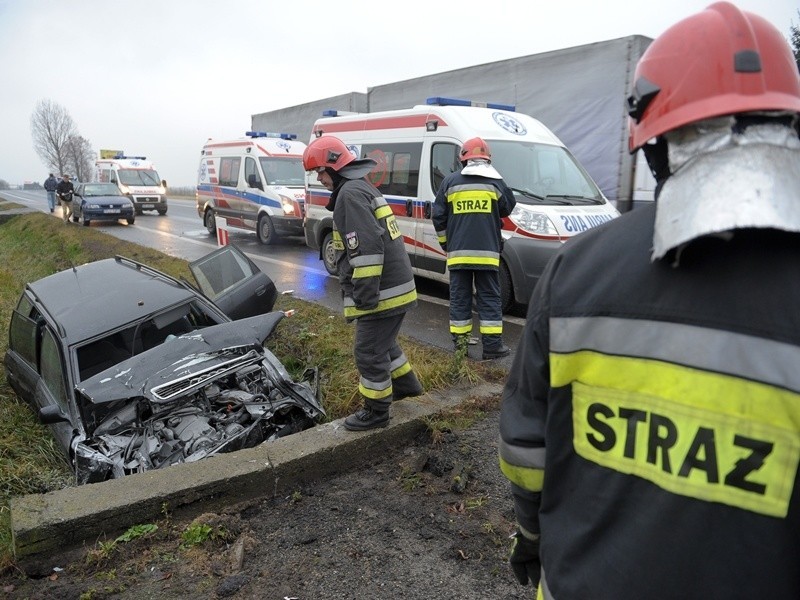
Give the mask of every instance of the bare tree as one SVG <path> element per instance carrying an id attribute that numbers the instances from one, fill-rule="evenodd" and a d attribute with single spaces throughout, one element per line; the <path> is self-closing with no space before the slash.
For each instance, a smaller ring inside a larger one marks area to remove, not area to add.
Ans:
<path id="1" fill-rule="evenodd" d="M 67 143 L 70 138 L 77 135 L 75 123 L 65 108 L 56 103 L 49 100 L 40 100 L 31 116 L 31 130 L 34 148 L 40 158 L 50 170 L 60 174 L 67 171 Z"/>
<path id="2" fill-rule="evenodd" d="M 66 164 L 68 171 L 74 175 L 79 181 L 91 181 L 93 172 L 94 154 L 90 141 L 79 135 L 74 135 L 67 140 L 66 149 Z"/>
<path id="3" fill-rule="evenodd" d="M 800 28 L 792 23 L 790 27 L 790 39 L 796 63 L 800 72 Z M 800 18 L 800 10 L 798 10 L 798 15 Z"/>

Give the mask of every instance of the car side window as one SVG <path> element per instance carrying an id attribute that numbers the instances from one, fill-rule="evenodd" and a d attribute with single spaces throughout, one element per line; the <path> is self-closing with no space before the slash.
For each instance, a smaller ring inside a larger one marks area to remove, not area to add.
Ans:
<path id="1" fill-rule="evenodd" d="M 247 183 L 248 187 L 255 188 L 263 190 L 263 186 L 256 162 L 254 158 L 247 156 L 249 157 L 245 157 L 245 180 Z"/>
<path id="2" fill-rule="evenodd" d="M 239 173 L 241 161 L 241 157 L 236 157 L 234 158 L 222 158 L 220 162 L 220 166 L 219 185 L 224 186 L 237 187 L 239 180 Z"/>
<path id="3" fill-rule="evenodd" d="M 63 410 L 68 413 L 69 411 L 65 383 L 66 379 L 59 345 L 52 332 L 49 328 L 45 328 L 42 339 L 41 356 L 41 368 L 40 373 L 44 384 Z"/>
<path id="4" fill-rule="evenodd" d="M 460 170 L 460 164 L 458 160 L 458 152 L 459 148 L 455 145 L 450 143 L 437 143 L 432 146 L 431 161 L 431 184 L 433 193 L 436 193 L 445 177 L 454 172 Z"/>

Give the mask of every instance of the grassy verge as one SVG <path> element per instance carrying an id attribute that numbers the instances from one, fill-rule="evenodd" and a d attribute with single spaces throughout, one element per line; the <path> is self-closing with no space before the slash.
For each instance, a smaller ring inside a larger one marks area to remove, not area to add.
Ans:
<path id="1" fill-rule="evenodd" d="M 166 255 L 158 251 L 120 240 L 91 228 L 65 226 L 62 221 L 44 213 L 15 216 L 0 226 L 0 333 L 0 356 L 4 356 L 7 347 L 10 316 L 26 283 L 70 267 L 120 254 L 140 261 L 172 275 L 193 280 L 186 261 Z M 353 327 L 345 323 L 341 315 L 332 313 L 323 307 L 288 296 L 279 296 L 275 309 L 295 311 L 295 315 L 281 322 L 268 345 L 295 378 L 308 367 L 319 368 L 323 404 L 330 419 L 337 419 L 353 411 L 359 404 L 357 392 L 358 374 L 352 359 Z M 4 370 L 0 371 L 0 573 L 13 563 L 9 508 L 10 499 L 15 496 L 49 491 L 72 485 L 71 473 L 47 428 L 39 424 L 30 409 L 17 398 L 7 383 Z M 426 390 L 443 389 L 461 380 L 475 381 L 502 378 L 502 371 L 456 358 L 452 354 L 401 337 L 401 344 Z M 447 427 L 441 423 L 432 422 L 431 427 Z"/>

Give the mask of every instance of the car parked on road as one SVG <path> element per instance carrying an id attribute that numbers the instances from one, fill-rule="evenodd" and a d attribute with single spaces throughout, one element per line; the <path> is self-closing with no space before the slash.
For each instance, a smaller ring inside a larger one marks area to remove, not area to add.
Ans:
<path id="1" fill-rule="evenodd" d="M 135 211 L 133 203 L 129 198 L 122 194 L 117 186 L 111 183 L 94 182 L 90 183 L 81 183 L 76 186 L 72 201 L 72 219 L 76 222 L 81 221 L 85 227 L 93 221 L 114 221 L 123 220 L 132 225 L 135 221 Z"/>
<path id="2" fill-rule="evenodd" d="M 286 314 L 273 310 L 276 297 L 275 284 L 235 246 L 228 245 L 189 265 L 200 289 L 139 262 L 119 256 L 71 268 L 27 284 L 11 317 L 9 343 L 4 362 L 8 382 L 20 397 L 28 402 L 50 429 L 75 472 L 78 484 L 101 481 L 245 448 L 306 429 L 325 415 L 319 400 L 315 370 L 308 370 L 297 383 L 264 344 Z"/>

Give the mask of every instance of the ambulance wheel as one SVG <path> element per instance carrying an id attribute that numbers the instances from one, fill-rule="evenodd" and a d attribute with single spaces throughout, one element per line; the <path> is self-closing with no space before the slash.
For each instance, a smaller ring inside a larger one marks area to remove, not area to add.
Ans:
<path id="1" fill-rule="evenodd" d="M 157 209 L 158 214 L 161 216 L 162 216 L 166 215 L 167 211 L 167 208 L 162 208 L 164 209 Z"/>
<path id="2" fill-rule="evenodd" d="M 214 211 L 209 209 L 205 212 L 204 217 L 204 225 L 210 235 L 216 235 L 216 223 L 215 218 Z"/>
<path id="3" fill-rule="evenodd" d="M 328 273 L 333 275 L 337 274 L 336 262 L 335 258 L 336 256 L 334 248 L 332 232 L 328 232 L 324 237 L 321 248 L 321 256 L 325 267 Z"/>
<path id="4" fill-rule="evenodd" d="M 505 313 L 510 310 L 515 303 L 512 281 L 510 271 L 506 264 L 501 261 L 499 272 L 501 304 L 501 309 L 503 313 Z"/>
<path id="5" fill-rule="evenodd" d="M 277 235 L 276 235 L 273 223 L 268 215 L 263 214 L 258 218 L 257 233 L 258 240 L 261 244 L 268 245 L 273 244 L 276 240 Z"/>

